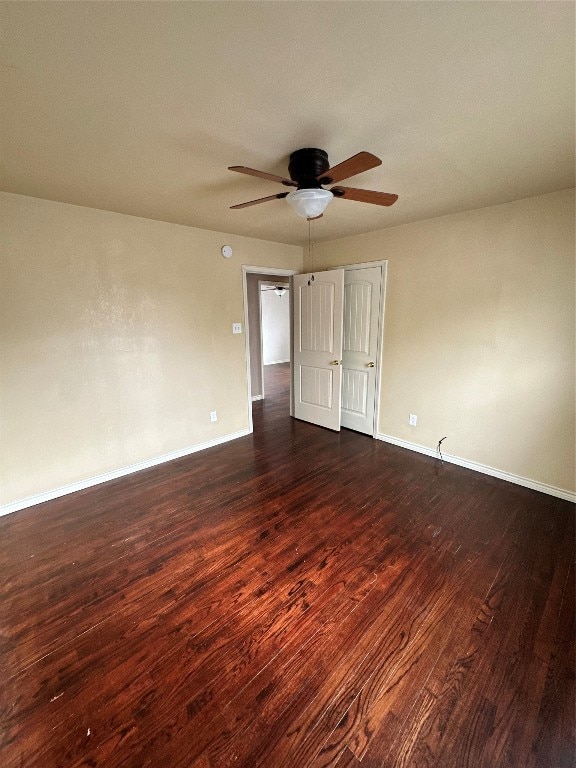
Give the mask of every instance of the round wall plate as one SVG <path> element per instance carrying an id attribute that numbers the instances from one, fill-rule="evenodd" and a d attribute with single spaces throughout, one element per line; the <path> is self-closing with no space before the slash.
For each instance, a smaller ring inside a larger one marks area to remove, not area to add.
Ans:
<path id="1" fill-rule="evenodd" d="M 232 248 L 228 245 L 224 245 L 221 249 L 222 256 L 225 258 L 229 258 L 232 256 L 233 252 Z"/>

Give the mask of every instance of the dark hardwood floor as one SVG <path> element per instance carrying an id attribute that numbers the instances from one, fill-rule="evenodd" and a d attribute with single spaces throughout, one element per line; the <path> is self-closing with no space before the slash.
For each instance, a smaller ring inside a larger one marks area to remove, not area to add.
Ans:
<path id="1" fill-rule="evenodd" d="M 337 434 L 288 418 L 286 365 L 267 369 L 267 400 L 254 404 L 254 435 L 0 519 L 1 641 L 2 666 L 0 764 L 6 768 L 50 768 L 58 766 L 213 768 L 224 766 L 282 768 L 381 768 L 413 766 L 428 768 L 569 768 L 574 762 L 574 507 L 569 503 L 345 431 Z"/>

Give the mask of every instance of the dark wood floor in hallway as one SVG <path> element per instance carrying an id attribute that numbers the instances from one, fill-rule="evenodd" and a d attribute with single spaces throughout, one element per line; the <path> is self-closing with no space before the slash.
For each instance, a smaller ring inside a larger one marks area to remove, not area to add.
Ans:
<path id="1" fill-rule="evenodd" d="M 430 768 L 569 768 L 574 760 L 574 505 L 347 431 L 336 434 L 288 417 L 286 365 L 267 369 L 267 398 L 255 404 L 253 435 L 0 519 L 1 641 L 2 666 L 0 764 L 6 768 L 100 767 L 243 768 L 384 768 L 415 766 Z"/>

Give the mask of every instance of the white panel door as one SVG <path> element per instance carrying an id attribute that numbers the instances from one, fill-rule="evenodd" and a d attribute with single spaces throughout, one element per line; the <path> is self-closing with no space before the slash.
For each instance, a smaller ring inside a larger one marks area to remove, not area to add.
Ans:
<path id="1" fill-rule="evenodd" d="M 296 275 L 293 279 L 294 346 L 293 367 L 294 417 L 338 431 L 340 427 L 342 370 L 342 337 L 344 281 L 344 270 L 331 270 L 312 274 Z"/>
<path id="2" fill-rule="evenodd" d="M 343 360 L 342 371 L 342 401 L 341 426 L 371 435 L 374 435 L 374 422 L 377 378 L 378 368 L 377 364 L 382 275 L 381 267 L 346 269 L 344 281 Z"/>

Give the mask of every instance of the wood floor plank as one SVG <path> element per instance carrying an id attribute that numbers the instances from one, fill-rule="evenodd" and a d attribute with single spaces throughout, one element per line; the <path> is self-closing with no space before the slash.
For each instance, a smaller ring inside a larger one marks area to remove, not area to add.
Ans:
<path id="1" fill-rule="evenodd" d="M 378 625 L 373 633 L 364 630 L 364 637 L 371 637 L 371 647 L 362 659 L 356 659 L 352 670 L 339 682 L 331 674 L 326 681 L 327 698 L 313 711 L 308 711 L 302 724 L 294 727 L 295 734 L 291 743 L 290 754 L 305 764 L 321 751 L 326 754 L 339 750 L 350 738 L 349 733 L 360 721 L 364 714 L 365 703 L 363 694 L 377 691 L 384 686 L 392 672 L 410 652 L 411 648 L 430 619 L 435 622 L 444 620 L 452 602 L 450 591 L 447 583 L 451 580 L 446 572 L 434 573 L 431 561 L 422 559 L 422 569 L 426 572 L 427 587 L 425 600 L 421 598 L 421 578 L 416 579 L 413 587 L 404 584 L 401 601 L 397 605 L 392 601 L 378 612 L 383 625 Z M 344 720 L 346 724 L 346 742 L 334 738 L 334 732 L 340 728 Z M 467 561 L 463 569 L 457 569 L 452 575 L 454 582 L 458 582 L 468 568 Z M 348 710 L 352 701 L 355 705 L 355 718 L 350 717 Z M 328 739 L 332 742 L 330 752 L 327 746 Z M 445 601 L 442 607 L 438 605 L 441 600 Z M 451 564 L 444 564 L 447 569 L 451 568 Z M 339 665 L 340 675 L 344 665 Z"/>
<path id="2" fill-rule="evenodd" d="M 407 724 L 408 732 L 396 734 L 395 748 L 399 757 L 391 765 L 410 765 L 424 759 L 448 766 L 471 765 L 483 766 L 516 764 L 518 751 L 506 743 L 511 736 L 509 725 L 513 721 L 517 732 L 528 722 L 525 702 L 508 700 L 510 696 L 522 696 L 522 680 L 514 679 L 518 672 L 525 673 L 529 664 L 517 663 L 519 651 L 527 653 L 534 664 L 530 682 L 534 686 L 542 676 L 542 666 L 538 658 L 530 652 L 531 634 L 539 626 L 538 616 L 543 605 L 544 590 L 535 589 L 530 575 L 538 572 L 540 559 L 536 553 L 529 559 L 533 542 L 528 518 L 524 514 L 509 539 L 518 551 L 518 558 L 505 557 L 500 571 L 475 619 L 463 644 L 456 645 L 456 655 L 453 642 L 445 650 L 441 664 L 437 664 L 424 689 L 416 701 L 414 715 Z M 376 749 L 373 759 L 368 753 L 366 765 L 379 765 L 380 751 Z M 523 594 L 537 609 L 537 616 L 530 615 L 529 605 L 521 599 Z M 513 656 L 508 660 L 506 643 L 511 643 Z M 456 733 L 467 733 L 466 741 L 456 739 Z M 508 716 L 510 710 L 514 710 L 514 718 Z M 524 761 L 529 749 L 526 744 Z"/>
<path id="3" fill-rule="evenodd" d="M 402 650 L 414 630 L 414 622 L 418 623 L 430 605 L 421 605 L 419 584 L 429 578 L 430 566 L 437 554 L 428 561 L 422 559 L 415 570 L 407 562 L 403 570 L 388 588 L 376 587 L 347 621 L 353 626 L 343 625 L 335 628 L 331 639 L 338 650 L 333 653 L 334 670 L 324 670 L 320 687 L 312 693 L 313 699 L 296 720 L 286 722 L 282 729 L 275 728 L 269 733 L 270 743 L 262 737 L 242 765 L 258 764 L 259 755 L 264 743 L 266 756 L 275 765 L 284 766 L 283 755 L 304 765 L 314 757 L 336 726 L 366 679 L 379 671 L 379 664 L 374 664 L 374 657 L 385 667 L 393 656 Z M 315 670 L 324 667 L 324 653 L 322 648 L 317 659 L 309 656 L 307 661 Z M 434 600 L 434 588 L 429 588 L 426 593 L 426 600 Z M 439 574 L 437 578 L 437 589 L 441 588 L 444 578 Z M 305 685 L 310 687 L 312 678 L 306 674 Z M 419 609 L 413 607 L 419 603 Z"/>
<path id="4" fill-rule="evenodd" d="M 532 768 L 546 768 L 547 755 L 556 754 L 557 768 L 568 768 L 573 762 L 576 739 L 576 724 L 574 714 L 574 705 L 576 701 L 575 669 L 576 647 L 576 626 L 574 616 L 575 590 L 576 578 L 574 562 L 572 562 L 566 581 L 557 622 L 553 636 L 547 675 L 540 703 L 536 728 L 533 736 L 528 765 Z"/>
<path id="5" fill-rule="evenodd" d="M 0 764 L 9 768 L 157 768 L 360 768 L 425 765 L 446 768 L 566 768 L 574 763 L 574 505 L 343 430 L 339 435 L 288 417 L 287 365 L 267 366 L 266 399 L 254 404 L 254 434 L 0 519 L 0 660 Z"/>
<path id="6" fill-rule="evenodd" d="M 474 552 L 468 560 L 472 564 L 465 578 L 454 585 L 456 591 L 450 601 L 449 612 L 444 621 L 429 624 L 382 685 L 378 687 L 371 685 L 369 690 L 360 692 L 365 702 L 365 710 L 362 722 L 350 739 L 350 748 L 358 758 L 363 759 L 370 745 L 375 741 L 376 761 L 391 750 L 391 745 L 400 742 L 404 737 L 400 736 L 402 725 L 407 721 L 420 693 L 427 689 L 433 676 L 441 673 L 443 658 L 452 658 L 453 649 L 463 646 L 469 629 L 473 623 L 508 554 L 509 539 L 515 535 L 515 528 L 522 525 L 518 518 L 513 526 L 508 526 L 504 532 L 486 542 L 489 547 L 489 556 Z M 445 592 L 442 597 L 444 601 L 450 596 Z"/>

